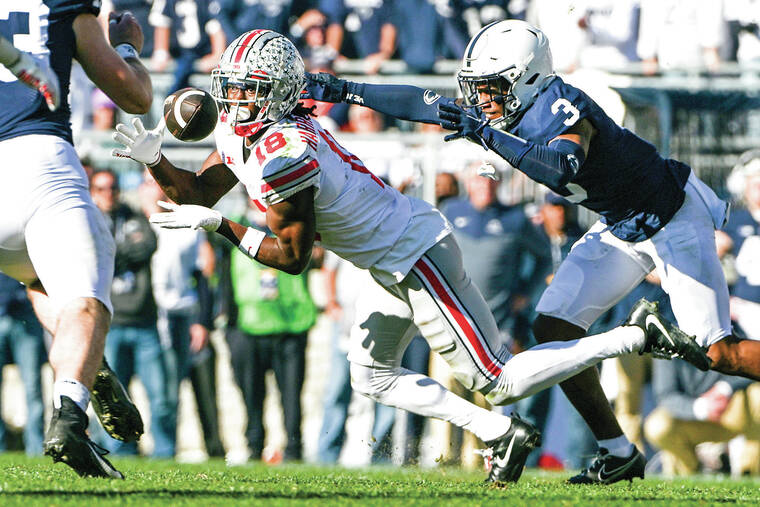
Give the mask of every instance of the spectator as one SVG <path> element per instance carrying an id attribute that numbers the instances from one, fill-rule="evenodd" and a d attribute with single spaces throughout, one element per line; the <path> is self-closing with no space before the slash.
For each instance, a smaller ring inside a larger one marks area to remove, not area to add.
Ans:
<path id="1" fill-rule="evenodd" d="M 451 198 L 459 197 L 459 183 L 455 175 L 449 172 L 441 172 L 436 175 L 435 184 L 435 190 L 436 206 L 441 207 L 445 201 Z"/>
<path id="2" fill-rule="evenodd" d="M 394 3 L 393 23 L 398 32 L 398 48 L 399 56 L 407 65 L 409 73 L 424 74 L 432 73 L 436 60 L 445 56 L 449 56 L 458 58 L 463 52 L 449 53 L 446 49 L 445 31 L 447 27 L 445 15 L 451 16 L 451 10 L 445 3 L 426 0 L 406 0 Z M 459 31 L 460 36 L 454 42 L 456 49 L 464 50 L 467 42 L 467 36 Z"/>
<path id="3" fill-rule="evenodd" d="M 731 61 L 737 61 L 741 63 L 748 63 L 757 62 L 760 57 L 760 0 L 727 0 L 724 5 L 724 15 L 728 25 L 730 44 L 730 51 L 726 58 Z"/>
<path id="4" fill-rule="evenodd" d="M 301 413 L 301 394 L 305 373 L 305 352 L 308 332 L 316 321 L 316 309 L 308 292 L 306 274 L 292 275 L 270 268 L 251 260 L 235 248 L 231 254 L 230 271 L 232 295 L 227 337 L 230 348 L 235 379 L 242 392 L 248 416 L 246 435 L 252 458 L 256 460 L 261 458 L 264 445 L 263 406 L 265 394 L 265 374 L 272 369 L 280 391 L 287 439 L 283 461 L 298 461 L 302 459 Z M 246 217 L 253 227 L 263 227 L 263 214 L 251 209 Z"/>
<path id="5" fill-rule="evenodd" d="M 749 339 L 760 340 L 760 151 L 753 150 L 743 154 L 728 179 L 728 186 L 734 196 L 743 206 L 733 209 L 724 232 L 718 231 L 718 237 L 726 236 L 736 258 L 735 264 L 738 277 L 732 287 L 730 303 L 732 319 Z"/>
<path id="6" fill-rule="evenodd" d="M 745 378 L 724 375 L 714 371 L 702 372 L 681 360 L 666 361 L 655 360 L 653 366 L 653 383 L 657 407 L 645 420 L 644 431 L 647 439 L 654 445 L 663 450 L 663 472 L 667 475 L 690 475 L 699 471 L 699 463 L 695 449 L 698 444 L 704 442 L 725 442 L 738 435 L 743 435 L 752 440 L 760 439 L 760 414 L 757 409 L 760 404 L 760 385 Z M 753 470 L 757 472 L 756 456 Z"/>
<path id="7" fill-rule="evenodd" d="M 102 131 L 109 131 L 113 129 L 115 125 L 117 106 L 108 96 L 99 89 L 95 88 L 92 94 L 92 129 Z"/>
<path id="8" fill-rule="evenodd" d="M 701 0 L 686 2 L 675 0 L 641 0 L 641 13 L 637 51 L 645 66 L 643 71 L 647 74 L 653 74 L 659 70 L 702 70 L 715 71 L 720 63 L 719 48 L 726 44 L 725 22 L 722 11 L 723 1 Z"/>
<path id="9" fill-rule="evenodd" d="M 169 90 L 171 92 L 189 86 L 189 79 L 197 66 L 199 72 L 208 73 L 217 65 L 219 59 L 227 44 L 222 26 L 216 16 L 218 12 L 218 3 L 199 0 L 167 0 L 163 2 L 154 2 L 150 15 L 150 22 L 154 27 L 154 49 L 152 57 L 153 71 L 165 71 L 171 58 L 170 45 L 171 27 L 175 27 L 179 49 L 174 74 L 174 80 Z"/>
<path id="10" fill-rule="evenodd" d="M 220 439 L 216 397 L 215 353 L 209 340 L 209 333 L 213 326 L 209 279 L 214 270 L 214 252 L 204 233 L 192 230 L 171 231 L 153 226 L 159 245 L 151 260 L 152 287 L 158 310 L 158 329 L 166 364 L 168 389 L 172 411 L 176 418 L 179 402 L 179 389 L 181 381 L 189 376 L 192 382 L 207 453 L 211 457 L 222 457 L 225 453 Z M 161 210 L 156 201 L 168 199 L 147 170 L 139 189 L 143 212 L 146 217 Z"/>
<path id="11" fill-rule="evenodd" d="M 27 416 L 23 437 L 26 454 L 31 456 L 42 455 L 43 431 L 43 409 L 41 379 L 41 369 L 46 357 L 43 340 L 43 330 L 35 315 L 23 285 L 0 272 L 0 384 L 2 380 L 2 366 L 15 362 L 24 386 Z M 5 424 L 0 417 L 0 452 L 5 451 L 8 438 Z"/>
<path id="12" fill-rule="evenodd" d="M 528 218 L 522 205 L 505 206 L 497 200 L 498 181 L 476 174 L 481 162 L 477 161 L 468 167 L 465 178 L 467 197 L 447 199 L 440 209 L 453 225 L 455 236 L 463 254 L 465 269 L 474 283 L 480 290 L 496 320 L 500 333 L 511 337 L 513 354 L 531 347 L 534 343 L 528 328 L 532 311 L 531 302 L 544 286 L 544 281 L 551 268 L 551 255 L 538 231 Z M 549 392 L 544 391 L 526 400 L 518 402 L 522 407 L 521 415 L 540 429 L 544 426 L 548 412 Z M 533 453 L 526 466 L 535 466 L 540 452 Z"/>
<path id="13" fill-rule="evenodd" d="M 94 202 L 103 213 L 116 242 L 115 268 L 111 294 L 114 311 L 111 326 L 107 336 L 104 355 L 123 385 L 127 386 L 134 374 L 138 376 L 147 392 L 150 404 L 151 420 L 150 431 L 155 443 L 152 456 L 170 458 L 175 455 L 176 425 L 176 415 L 172 412 L 168 397 L 168 387 L 163 355 L 156 327 L 157 313 L 152 291 L 150 261 L 157 245 L 156 238 L 147 219 L 120 200 L 119 186 L 116 174 L 109 170 L 96 170 L 91 179 L 90 188 Z M 137 454 L 136 444 L 120 442 L 105 436 L 104 445 L 108 450 L 122 454 Z"/>
<path id="14" fill-rule="evenodd" d="M 371 2 L 359 2 L 348 0 L 319 0 L 318 9 L 327 16 L 327 43 L 343 56 L 351 58 L 358 58 L 364 61 L 364 73 L 369 74 L 375 74 L 380 70 L 382 63 L 392 57 L 396 49 L 397 30 L 392 22 L 393 14 L 393 0 L 379 0 Z"/>
<path id="15" fill-rule="evenodd" d="M 636 49 L 638 39 L 639 19 L 639 0 L 589 0 L 587 4 L 583 15 L 579 20 L 579 27 L 587 33 L 587 43 L 579 55 L 579 66 L 584 67 L 621 67 L 628 63 L 639 60 Z"/>

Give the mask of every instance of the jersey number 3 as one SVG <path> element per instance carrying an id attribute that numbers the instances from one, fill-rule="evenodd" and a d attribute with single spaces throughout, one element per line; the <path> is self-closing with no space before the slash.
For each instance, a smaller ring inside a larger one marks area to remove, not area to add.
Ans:
<path id="1" fill-rule="evenodd" d="M 568 115 L 563 123 L 567 126 L 571 126 L 575 124 L 580 117 L 579 110 L 574 106 L 566 98 L 559 98 L 551 105 L 551 110 L 552 114 L 557 115 L 560 111 Z"/>

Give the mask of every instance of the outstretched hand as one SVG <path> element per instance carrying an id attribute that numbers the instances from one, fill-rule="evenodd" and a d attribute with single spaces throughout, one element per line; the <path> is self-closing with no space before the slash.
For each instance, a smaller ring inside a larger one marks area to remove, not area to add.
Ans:
<path id="1" fill-rule="evenodd" d="M 333 103 L 339 103 L 344 101 L 346 97 L 346 88 L 347 82 L 329 73 L 322 73 L 314 74 L 305 72 L 306 82 L 305 90 L 301 94 L 301 99 L 312 99 L 318 101 Z"/>
<path id="2" fill-rule="evenodd" d="M 440 120 L 440 124 L 444 129 L 456 131 L 444 137 L 444 141 L 451 141 L 460 138 L 465 137 L 482 145 L 487 149 L 481 134 L 483 130 L 488 124 L 488 120 L 481 118 L 476 109 L 467 109 L 452 103 L 439 103 L 438 110 L 438 116 Z"/>
<path id="3" fill-rule="evenodd" d="M 162 201 L 157 201 L 158 205 L 169 211 L 165 212 L 152 214 L 149 218 L 149 222 L 164 228 L 169 229 L 190 228 L 195 230 L 202 229 L 208 232 L 213 232 L 217 230 L 221 224 L 222 220 L 222 216 L 220 212 L 212 209 L 197 205 L 180 205 L 173 203 Z"/>
<path id="4" fill-rule="evenodd" d="M 148 166 L 154 166 L 161 160 L 161 147 L 163 135 L 165 128 L 165 119 L 162 117 L 157 126 L 152 130 L 146 130 L 143 125 L 139 117 L 135 117 L 132 121 L 132 128 L 124 124 L 118 124 L 112 138 L 117 142 L 122 144 L 123 148 L 112 149 L 112 156 L 118 157 L 131 158 L 136 161 L 144 164 Z"/>

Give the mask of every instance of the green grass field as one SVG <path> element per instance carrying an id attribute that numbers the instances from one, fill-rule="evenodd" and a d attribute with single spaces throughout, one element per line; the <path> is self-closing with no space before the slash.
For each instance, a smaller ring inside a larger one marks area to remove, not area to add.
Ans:
<path id="1" fill-rule="evenodd" d="M 32 459 L 19 454 L 2 454 L 0 458 L 0 505 L 76 505 L 81 506 L 114 504 L 125 505 L 286 505 L 299 504 L 348 505 L 589 505 L 603 503 L 618 505 L 711 505 L 719 504 L 760 505 L 760 481 L 747 479 L 738 481 L 703 477 L 681 480 L 650 479 L 604 487 L 570 487 L 563 483 L 568 474 L 543 474 L 526 472 L 520 482 L 504 488 L 496 488 L 483 483 L 484 474 L 453 469 L 421 470 L 417 468 L 378 468 L 355 470 L 298 465 L 271 466 L 259 465 L 228 467 L 221 461 L 190 465 L 159 461 L 115 459 L 114 463 L 128 478 L 124 481 L 79 478 L 64 464 L 53 465 L 49 459 Z"/>

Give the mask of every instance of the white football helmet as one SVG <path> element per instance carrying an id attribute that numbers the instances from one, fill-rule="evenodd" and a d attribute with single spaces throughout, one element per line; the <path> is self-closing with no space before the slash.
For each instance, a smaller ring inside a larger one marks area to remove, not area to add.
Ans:
<path id="1" fill-rule="evenodd" d="M 502 20 L 490 24 L 483 28 L 471 39 L 466 48 L 461 69 L 457 76 L 466 104 L 476 106 L 486 102 L 479 101 L 478 91 L 490 93 L 491 100 L 504 104 L 504 115 L 491 123 L 500 128 L 506 128 L 526 109 L 532 104 L 548 77 L 553 76 L 553 62 L 548 39 L 542 31 L 523 21 L 515 20 Z"/>
<path id="2" fill-rule="evenodd" d="M 232 42 L 225 50 L 216 69 L 212 71 L 211 93 L 220 106 L 220 110 L 233 116 L 233 126 L 259 123 L 255 131 L 267 124 L 278 121 L 291 112 L 296 106 L 305 83 L 304 63 L 293 43 L 285 37 L 271 30 L 259 29 L 244 33 Z M 240 99 L 228 99 L 227 89 L 233 86 L 244 91 Z M 255 103 L 258 109 L 253 119 L 248 109 L 239 106 Z"/>

